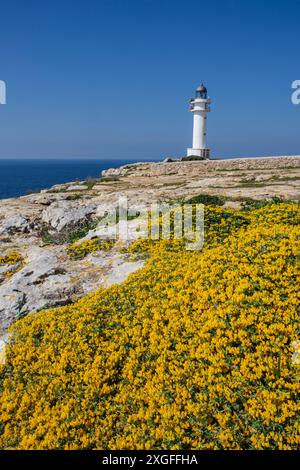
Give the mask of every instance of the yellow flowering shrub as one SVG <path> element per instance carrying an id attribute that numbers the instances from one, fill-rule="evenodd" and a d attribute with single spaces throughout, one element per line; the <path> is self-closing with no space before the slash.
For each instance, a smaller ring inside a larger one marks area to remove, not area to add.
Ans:
<path id="1" fill-rule="evenodd" d="M 67 247 L 67 251 L 70 256 L 75 259 L 81 259 L 90 253 L 102 250 L 104 251 L 108 251 L 115 245 L 115 240 L 108 240 L 96 238 L 95 239 L 87 240 L 83 242 L 79 243 L 75 243 Z"/>
<path id="2" fill-rule="evenodd" d="M 38 313 L 21 319 L 12 328 L 13 338 L 7 349 L 7 362 L 0 375 L 0 447 L 22 449 L 296 449 L 300 447 L 299 400 L 299 367 L 293 358 L 295 346 L 300 337 L 299 298 L 299 260 L 300 238 L 298 205 L 286 203 L 252 211 L 248 214 L 248 223 L 229 231 L 219 243 L 208 244 L 202 251 L 169 250 L 160 242 L 152 246 L 149 260 L 143 269 L 132 275 L 121 285 L 99 290 L 71 305 Z M 221 216 L 220 209 L 216 207 L 216 219 Z"/>
<path id="3" fill-rule="evenodd" d="M 247 226 L 250 222 L 250 218 L 248 214 L 236 211 L 234 209 L 217 207 L 205 206 L 204 211 L 204 220 L 205 246 L 212 246 L 221 242 L 233 232 L 236 232 L 239 228 Z M 151 221 L 151 218 L 148 217 L 148 234 L 153 230 L 153 226 L 159 227 L 159 240 L 154 240 L 150 237 L 145 239 L 139 239 L 135 241 L 128 247 L 119 249 L 120 251 L 129 253 L 134 256 L 135 255 L 150 253 L 156 250 L 165 251 L 180 251 L 185 250 L 186 244 L 188 240 L 195 241 L 196 234 L 193 230 L 195 222 L 195 213 L 192 217 L 192 225 L 184 235 L 183 237 L 178 239 L 174 236 L 177 226 L 174 221 L 174 212 L 170 213 L 170 239 L 163 239 L 161 226 L 162 220 L 161 214 L 158 220 Z M 182 226 L 181 231 L 182 234 Z"/>

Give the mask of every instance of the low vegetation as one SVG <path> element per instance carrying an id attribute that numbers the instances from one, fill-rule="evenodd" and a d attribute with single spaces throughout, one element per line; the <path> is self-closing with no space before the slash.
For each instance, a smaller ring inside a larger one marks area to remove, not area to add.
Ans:
<path id="1" fill-rule="evenodd" d="M 0 255 L 0 266 L 5 265 L 12 266 L 18 263 L 23 262 L 23 258 L 21 254 L 17 251 L 13 250 L 3 255 Z"/>
<path id="2" fill-rule="evenodd" d="M 190 155 L 192 156 L 186 156 L 182 157 L 181 161 L 196 161 L 205 160 L 205 158 L 203 157 L 198 156 L 194 155 Z"/>
<path id="3" fill-rule="evenodd" d="M 99 178 L 93 178 L 89 177 L 85 179 L 84 184 L 87 188 L 87 190 L 89 190 L 94 189 L 92 188 L 102 180 Z"/>
<path id="4" fill-rule="evenodd" d="M 44 244 L 48 245 L 55 244 L 53 245 L 71 244 L 83 238 L 87 235 L 89 231 L 95 229 L 99 223 L 98 219 L 78 223 L 76 226 L 70 227 L 66 227 L 65 229 L 58 232 L 52 229 L 49 225 L 45 224 L 41 227 L 39 234 Z"/>
<path id="5" fill-rule="evenodd" d="M 200 251 L 186 251 L 183 241 L 163 240 L 150 244 L 146 241 L 135 242 L 131 249 L 148 250 L 149 259 L 146 265 L 122 284 L 99 290 L 72 305 L 40 312 L 20 320 L 11 328 L 12 340 L 7 349 L 7 362 L 0 372 L 0 447 L 4 449 L 300 449 L 299 353 L 300 326 L 299 311 L 299 285 L 300 213 L 298 204 L 278 201 L 259 207 L 253 206 L 239 212 L 218 206 L 205 208 L 206 235 L 204 249 Z"/>
<path id="6" fill-rule="evenodd" d="M 221 206 L 225 204 L 225 198 L 220 196 L 215 195 L 201 194 L 200 195 L 194 196 L 186 201 L 186 203 L 191 204 L 203 204 L 213 206 Z"/>
<path id="7" fill-rule="evenodd" d="M 0 284 L 4 281 L 12 277 L 14 274 L 22 269 L 24 265 L 24 259 L 22 255 L 17 251 L 13 250 L 6 253 L 7 254 L 0 255 L 0 267 L 3 266 L 5 270 L 0 276 Z"/>
<path id="8" fill-rule="evenodd" d="M 75 243 L 67 247 L 67 251 L 71 258 L 76 259 L 82 259 L 89 254 L 94 252 L 103 251 L 109 251 L 114 245 L 116 241 L 114 240 L 109 240 L 97 238 L 92 239 L 84 241 L 80 243 Z"/>

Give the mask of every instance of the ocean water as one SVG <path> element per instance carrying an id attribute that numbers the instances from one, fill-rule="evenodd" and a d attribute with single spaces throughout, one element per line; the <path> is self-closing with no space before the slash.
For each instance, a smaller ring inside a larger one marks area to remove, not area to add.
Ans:
<path id="1" fill-rule="evenodd" d="M 99 177 L 103 169 L 118 167 L 127 163 L 133 163 L 133 161 L 127 160 L 31 160 L 0 160 L 0 199 L 15 197 L 32 193 L 48 188 L 54 185 L 79 180 L 83 180 L 90 177 Z"/>

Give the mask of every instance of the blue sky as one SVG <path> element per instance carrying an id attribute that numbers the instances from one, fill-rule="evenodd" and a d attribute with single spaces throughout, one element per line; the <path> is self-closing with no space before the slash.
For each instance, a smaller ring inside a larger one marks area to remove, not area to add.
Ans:
<path id="1" fill-rule="evenodd" d="M 7 83 L 7 105 L 0 105 L 0 158 L 124 158 L 141 160 L 184 155 L 192 137 L 192 116 L 188 111 L 188 101 L 197 85 L 203 80 L 212 99 L 211 112 L 208 118 L 208 140 L 214 157 L 286 154 L 300 154 L 300 107 L 291 103 L 291 81 L 300 79 L 299 56 L 300 30 L 300 0 L 207 1 L 181 0 L 69 0 L 22 1 L 11 0 L 1 4 L 0 55 L 0 79 Z"/>

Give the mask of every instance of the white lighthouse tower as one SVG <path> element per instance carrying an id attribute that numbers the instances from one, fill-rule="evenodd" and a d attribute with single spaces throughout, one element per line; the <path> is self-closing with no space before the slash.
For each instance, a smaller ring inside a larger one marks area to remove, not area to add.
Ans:
<path id="1" fill-rule="evenodd" d="M 193 114 L 193 147 L 187 149 L 187 156 L 194 156 L 201 157 L 207 160 L 210 156 L 210 149 L 206 145 L 206 126 L 207 114 L 210 110 L 209 105 L 211 102 L 207 95 L 207 88 L 202 84 L 196 89 L 196 93 L 195 98 L 190 98 L 190 110 Z"/>

